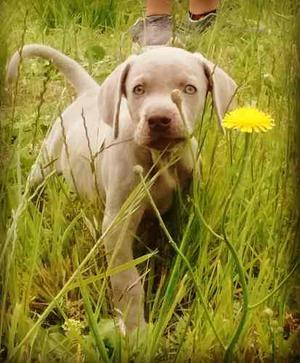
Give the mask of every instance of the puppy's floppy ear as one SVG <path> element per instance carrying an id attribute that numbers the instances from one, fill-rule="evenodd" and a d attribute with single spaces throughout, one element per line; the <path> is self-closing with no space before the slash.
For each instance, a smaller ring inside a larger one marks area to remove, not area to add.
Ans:
<path id="1" fill-rule="evenodd" d="M 101 86 L 100 91 L 99 97 L 100 109 L 101 117 L 104 122 L 112 126 L 114 130 L 114 137 L 117 138 L 119 133 L 119 118 L 121 99 L 124 94 L 125 96 L 125 84 L 128 73 L 132 63 L 132 56 L 128 60 L 118 66 L 105 80 Z"/>
<path id="2" fill-rule="evenodd" d="M 220 68 L 208 60 L 202 55 L 199 53 L 195 53 L 195 55 L 202 65 L 204 69 L 205 74 L 208 80 L 208 89 L 211 93 L 219 124 L 220 128 L 224 131 L 222 124 L 222 121 L 225 113 L 233 107 L 234 105 L 233 99 L 237 90 L 237 86 L 233 79 L 225 72 Z"/>

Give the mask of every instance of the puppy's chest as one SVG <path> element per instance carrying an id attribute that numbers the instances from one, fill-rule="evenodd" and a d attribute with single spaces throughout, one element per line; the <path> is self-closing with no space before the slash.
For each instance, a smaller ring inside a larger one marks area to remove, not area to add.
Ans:
<path id="1" fill-rule="evenodd" d="M 173 167 L 165 170 L 161 172 L 161 173 L 155 182 L 151 190 L 151 194 L 154 200 L 156 205 L 161 213 L 166 212 L 170 207 L 172 203 L 173 198 L 173 194 L 176 189 L 184 189 L 188 184 L 191 178 L 192 172 L 191 170 L 186 170 L 183 165 L 178 165 Z"/>

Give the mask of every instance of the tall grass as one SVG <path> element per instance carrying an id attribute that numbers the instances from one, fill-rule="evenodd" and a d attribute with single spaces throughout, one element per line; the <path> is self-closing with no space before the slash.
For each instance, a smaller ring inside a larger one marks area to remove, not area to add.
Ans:
<path id="1" fill-rule="evenodd" d="M 83 0 L 69 1 L 52 1 L 30 0 L 30 6 L 36 14 L 43 22 L 46 28 L 52 28 L 68 26 L 68 23 L 73 22 L 77 23 L 83 26 L 87 26 L 104 30 L 105 27 L 114 27 L 116 19 L 117 1 L 113 0 L 96 0 L 91 2 Z"/>
<path id="2" fill-rule="evenodd" d="M 146 308 L 150 327 L 136 337 L 122 337 L 115 326 L 107 280 L 109 276 L 132 266 L 128 265 L 106 271 L 101 230 L 101 211 L 81 202 L 60 178 L 51 175 L 41 187 L 32 193 L 26 186 L 27 177 L 47 130 L 63 108 L 71 101 L 73 94 L 63 78 L 40 60 L 25 61 L 22 66 L 17 88 L 12 91 L 13 103 L 10 97 L 1 100 L 1 304 L 1 360 L 15 362 L 72 362 L 125 361 L 212 362 L 225 360 L 242 362 L 289 361 L 298 359 L 297 346 L 299 295 L 296 245 L 298 212 L 295 200 L 296 147 L 295 142 L 296 83 L 295 22 L 296 4 L 289 0 L 264 2 L 235 0 L 224 1 L 215 25 L 204 34 L 193 33 L 185 38 L 187 48 L 192 51 L 199 51 L 229 72 L 240 86 L 237 98 L 240 105 L 255 105 L 273 116 L 277 127 L 267 133 L 251 135 L 245 154 L 245 136 L 234 132 L 225 137 L 220 134 L 209 102 L 196 130 L 203 162 L 202 180 L 194 179 L 188 198 L 177 192 L 174 209 L 166 217 L 157 216 L 161 226 L 157 247 L 136 258 L 134 262 L 141 269 L 146 285 Z M 132 50 L 127 29 L 141 13 L 141 2 L 127 1 L 125 9 L 114 1 L 96 2 L 90 7 L 85 1 L 65 2 L 31 0 L 25 4 L 15 2 L 2 4 L 2 13 L 7 21 L 0 34 L 7 44 L 0 56 L 2 84 L 5 58 L 24 43 L 39 42 L 51 45 L 66 52 L 83 64 L 97 80 L 102 81 Z M 124 222 L 148 191 L 151 180 L 143 178 L 111 227 Z M 176 2 L 176 22 L 185 17 L 185 2 Z M 236 184 L 243 163 L 244 171 Z M 19 12 L 12 11 L 17 4 Z M 91 49 L 96 51 L 89 57 Z"/>

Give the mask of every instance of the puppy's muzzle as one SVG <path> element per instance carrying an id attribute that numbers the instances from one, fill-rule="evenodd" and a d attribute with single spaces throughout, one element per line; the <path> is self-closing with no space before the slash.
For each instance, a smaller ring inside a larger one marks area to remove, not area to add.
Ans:
<path id="1" fill-rule="evenodd" d="M 148 127 L 148 134 L 149 136 L 148 147 L 160 150 L 164 149 L 167 147 L 171 147 L 175 145 L 179 142 L 182 142 L 184 138 L 182 132 L 178 132 L 178 121 L 172 118 L 167 116 L 157 115 L 153 116 L 153 115 L 146 118 L 146 123 Z"/>

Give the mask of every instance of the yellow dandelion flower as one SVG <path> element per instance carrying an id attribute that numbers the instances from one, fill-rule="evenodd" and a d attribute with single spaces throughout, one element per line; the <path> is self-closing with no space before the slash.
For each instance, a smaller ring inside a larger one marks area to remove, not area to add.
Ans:
<path id="1" fill-rule="evenodd" d="M 264 132 L 270 129 L 274 126 L 274 121 L 271 116 L 255 108 L 249 107 L 242 107 L 236 109 L 225 115 L 223 122 L 223 127 L 230 129 L 237 129 L 243 132 L 249 133 L 256 132 Z"/>

